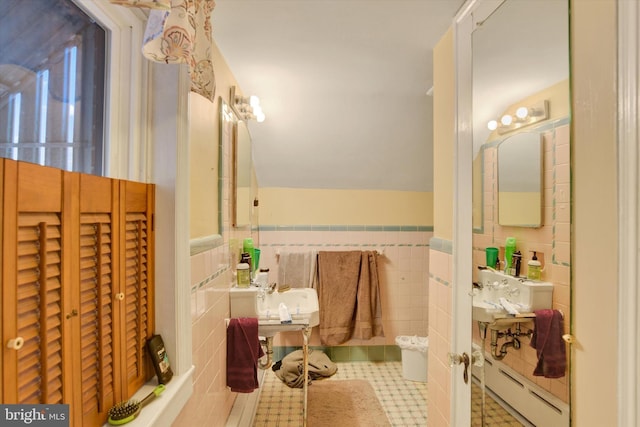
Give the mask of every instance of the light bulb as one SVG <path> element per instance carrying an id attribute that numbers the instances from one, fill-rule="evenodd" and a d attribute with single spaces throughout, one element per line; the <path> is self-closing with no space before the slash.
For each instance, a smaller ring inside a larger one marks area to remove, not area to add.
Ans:
<path id="1" fill-rule="evenodd" d="M 259 106 L 260 102 L 259 98 L 257 96 L 253 95 L 249 97 L 249 104 L 254 108 L 256 108 L 256 106 Z"/>
<path id="2" fill-rule="evenodd" d="M 516 117 L 518 117 L 520 119 L 524 119 L 529 115 L 529 111 L 527 107 L 519 107 L 516 111 Z"/>
<path id="3" fill-rule="evenodd" d="M 512 124 L 513 119 L 511 115 L 503 115 L 501 119 L 501 123 L 505 126 L 508 126 Z"/>
<path id="4" fill-rule="evenodd" d="M 487 125 L 488 129 L 492 131 L 497 129 L 498 125 L 497 121 L 495 120 L 490 120 Z"/>

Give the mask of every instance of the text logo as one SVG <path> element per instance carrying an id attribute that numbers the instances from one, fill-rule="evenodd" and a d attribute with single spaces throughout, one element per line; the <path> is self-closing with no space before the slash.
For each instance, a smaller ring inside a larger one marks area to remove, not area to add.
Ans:
<path id="1" fill-rule="evenodd" d="M 50 405 L 44 404 L 0 404 L 0 426 L 24 426 L 47 427 L 69 427 L 69 404 L 54 404 Z"/>

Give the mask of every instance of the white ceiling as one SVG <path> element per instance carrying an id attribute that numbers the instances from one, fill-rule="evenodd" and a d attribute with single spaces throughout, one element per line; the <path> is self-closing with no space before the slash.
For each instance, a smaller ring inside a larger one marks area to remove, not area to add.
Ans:
<path id="1" fill-rule="evenodd" d="M 433 191 L 432 98 L 425 93 L 433 86 L 432 60 L 433 48 L 452 24 L 454 16 L 465 0 L 218 0 L 212 16 L 214 38 L 245 95 L 258 95 L 267 118 L 263 123 L 249 122 L 259 187 L 270 187 Z M 486 122 L 504 112 L 505 108 L 523 98 L 568 78 L 568 0 L 519 0 L 506 2 L 473 34 L 474 141 L 487 141 Z"/>
<path id="2" fill-rule="evenodd" d="M 258 95 L 267 118 L 263 123 L 250 122 L 256 171 L 260 187 L 269 187 L 433 191 L 432 145 L 432 98 L 425 93 L 432 87 L 432 49 L 452 23 L 453 17 L 464 0 L 217 0 L 212 17 L 214 38 L 245 95 Z"/>

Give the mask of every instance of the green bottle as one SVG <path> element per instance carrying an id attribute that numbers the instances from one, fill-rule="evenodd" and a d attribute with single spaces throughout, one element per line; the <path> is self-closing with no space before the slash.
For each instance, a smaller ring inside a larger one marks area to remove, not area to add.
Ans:
<path id="1" fill-rule="evenodd" d="M 512 256 L 516 249 L 516 239 L 513 237 L 507 237 L 505 244 L 505 273 L 509 274 L 510 270 L 512 266 Z"/>

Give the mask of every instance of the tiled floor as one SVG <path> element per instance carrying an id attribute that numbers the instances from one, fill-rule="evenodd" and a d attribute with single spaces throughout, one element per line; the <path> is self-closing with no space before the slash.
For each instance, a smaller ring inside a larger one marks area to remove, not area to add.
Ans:
<path id="1" fill-rule="evenodd" d="M 418 426 L 423 427 L 427 425 L 427 384 L 403 379 L 401 362 L 349 362 L 347 363 L 337 363 L 339 369 L 335 375 L 322 381 L 346 379 L 366 379 L 371 383 L 392 425 L 400 427 Z M 254 427 L 298 427 L 302 425 L 302 390 L 289 388 L 269 369 L 266 373 L 254 422 Z M 487 395 L 485 426 L 509 427 L 522 425 Z M 478 387 L 472 387 L 475 403 L 471 406 L 474 414 L 472 426 L 481 426 L 481 418 L 478 411 L 482 406 Z"/>
<path id="2" fill-rule="evenodd" d="M 485 421 L 484 426 L 489 427 L 522 427 L 521 423 L 509 413 L 493 399 L 489 396 L 485 394 Z M 481 388 L 473 382 L 472 387 L 471 427 L 482 427 L 482 397 Z"/>
<path id="3" fill-rule="evenodd" d="M 415 426 L 424 427 L 426 423 L 426 383 L 415 382 L 403 379 L 401 362 L 350 362 L 346 363 L 337 363 L 338 367 L 337 373 L 331 377 L 320 381 L 352 379 L 367 379 L 373 387 L 390 421 L 393 426 Z M 302 390 L 289 388 L 269 370 L 266 374 L 254 423 L 255 427 L 275 426 L 280 427 L 298 427 L 302 425 Z"/>

